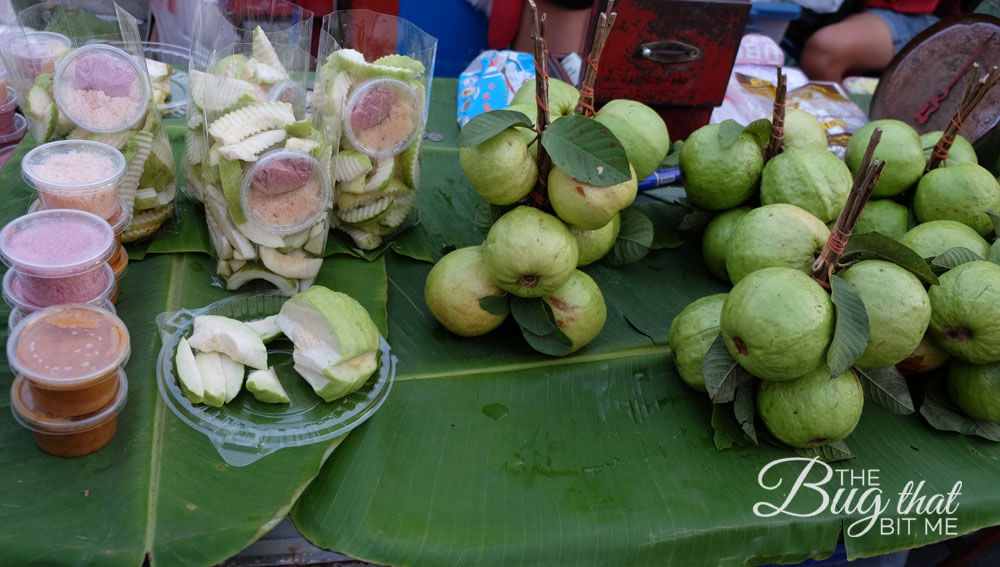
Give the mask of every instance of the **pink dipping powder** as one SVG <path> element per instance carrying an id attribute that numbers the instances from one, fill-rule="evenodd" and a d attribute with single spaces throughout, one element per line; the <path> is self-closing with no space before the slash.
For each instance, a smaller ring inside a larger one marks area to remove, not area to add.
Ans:
<path id="1" fill-rule="evenodd" d="M 91 213 L 83 211 L 64 209 L 50 209 L 24 215 L 9 222 L 0 232 L 0 257 L 8 265 L 27 277 L 42 278 L 65 277 L 83 274 L 108 261 L 113 253 L 116 245 L 112 228 L 107 221 Z"/>

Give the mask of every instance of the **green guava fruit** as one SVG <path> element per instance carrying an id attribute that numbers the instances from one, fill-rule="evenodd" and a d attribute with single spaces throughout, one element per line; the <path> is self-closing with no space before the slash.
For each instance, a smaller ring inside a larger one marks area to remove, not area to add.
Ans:
<path id="1" fill-rule="evenodd" d="M 822 221 L 810 213 L 794 205 L 786 204 L 773 204 L 759 207 L 748 212 L 734 229 L 725 255 L 727 271 L 732 282 L 736 283 L 750 273 L 761 268 L 775 266 L 792 268 L 811 275 L 811 266 L 829 238 L 830 231 Z"/>
<path id="2" fill-rule="evenodd" d="M 798 448 L 818 447 L 844 439 L 853 432 L 860 420 L 863 411 L 864 397 L 861 382 L 851 369 L 831 380 L 829 367 L 824 365 L 796 379 L 784 382 L 761 381 L 758 385 L 757 396 L 757 410 L 767 428 L 777 439 L 790 446 Z"/>
<path id="3" fill-rule="evenodd" d="M 595 114 L 594 119 L 606 126 L 621 143 L 631 164 L 634 168 L 638 179 L 644 179 L 651 174 L 664 159 L 669 149 L 670 140 L 666 124 L 654 109 L 638 101 L 626 99 L 616 99 L 608 102 Z"/>
<path id="4" fill-rule="evenodd" d="M 989 245 L 984 238 L 973 229 L 966 225 L 956 221 L 948 220 L 937 220 L 919 224 L 911 229 L 900 238 L 899 242 L 911 248 L 923 258 L 933 258 L 952 248 L 963 247 L 968 249 L 984 258 L 989 254 Z"/>
<path id="5" fill-rule="evenodd" d="M 720 328 L 729 352 L 744 369 L 764 380 L 791 380 L 803 375 L 824 363 L 827 350 L 833 334 L 834 314 L 832 302 L 828 293 L 811 277 L 796 269 L 781 267 L 769 267 L 752 272 L 735 284 L 725 301 L 720 318 Z"/>
<path id="6" fill-rule="evenodd" d="M 468 180 L 483 199 L 490 203 L 498 205 L 508 205 L 516 202 L 527 195 L 535 186 L 537 179 L 537 167 L 533 158 L 528 149 L 526 139 L 519 131 L 523 129 L 511 127 L 475 146 L 459 148 L 459 160 Z"/>
<path id="7" fill-rule="evenodd" d="M 600 187 L 588 184 L 569 177 L 557 167 L 553 167 L 548 177 L 547 191 L 550 204 L 558 217 L 568 224 L 586 230 L 595 230 L 607 225 L 621 210 L 631 205 L 637 194 L 637 180 L 635 169 L 630 166 L 631 177 L 626 181 L 612 186 Z"/>
<path id="8" fill-rule="evenodd" d="M 250 372 L 246 379 L 246 388 L 257 400 L 265 403 L 280 404 L 291 403 L 285 388 L 281 385 L 273 366 L 265 370 L 255 370 Z"/>
<path id="9" fill-rule="evenodd" d="M 607 311 L 602 292 L 596 282 L 586 272 L 574 270 L 567 281 L 553 294 L 542 299 L 551 307 L 557 325 L 572 342 L 572 347 L 568 354 L 576 351 L 588 344 L 600 333 L 606 321 Z"/>
<path id="10" fill-rule="evenodd" d="M 690 135 L 681 148 L 679 158 L 688 201 L 701 208 L 712 210 L 722 210 L 736 207 L 749 199 L 757 190 L 763 166 L 763 154 L 754 136 L 744 132 L 729 146 L 722 148 L 719 142 L 719 124 L 710 124 L 701 127 Z"/>
<path id="11" fill-rule="evenodd" d="M 1000 264 L 1000 237 L 991 245 L 988 255 L 988 260 L 994 263 Z"/>
<path id="12" fill-rule="evenodd" d="M 520 297 L 543 297 L 555 293 L 566 281 L 576 268 L 578 253 L 576 241 L 564 223 L 557 218 L 532 207 L 520 206 L 505 213 L 491 227 L 482 246 L 482 257 L 488 271 L 496 280 L 500 288 Z"/>
<path id="13" fill-rule="evenodd" d="M 950 354 L 939 346 L 925 333 L 919 344 L 909 356 L 901 362 L 897 363 L 896 368 L 902 373 L 906 375 L 912 375 L 926 373 L 944 366 L 952 358 Z"/>
<path id="14" fill-rule="evenodd" d="M 620 231 L 620 215 L 615 215 L 609 223 L 602 227 L 594 230 L 585 230 L 570 226 L 570 231 L 576 240 L 578 249 L 578 267 L 588 265 L 604 257 L 612 248 Z"/>
<path id="15" fill-rule="evenodd" d="M 987 364 L 974 364 L 955 359 L 948 369 L 947 386 L 952 399 L 967 415 L 975 419 L 995 422 L 1000 420 L 1000 364 L 995 363 Z"/>
<path id="16" fill-rule="evenodd" d="M 751 207 L 739 207 L 720 213 L 711 220 L 706 227 L 702 237 L 702 253 L 703 259 L 710 272 L 716 277 L 724 281 L 730 281 L 729 275 L 726 269 L 726 254 L 733 231 L 746 214 L 750 211 Z"/>
<path id="17" fill-rule="evenodd" d="M 932 338 L 943 348 L 958 359 L 977 364 L 1000 362 L 1000 265 L 983 260 L 964 263 L 939 276 L 939 284 L 930 288 L 929 295 L 932 311 L 930 330 Z"/>
<path id="18" fill-rule="evenodd" d="M 702 297 L 687 305 L 671 322 L 669 331 L 668 340 L 675 366 L 680 377 L 687 385 L 697 390 L 706 391 L 704 375 L 701 368 L 703 360 L 710 347 L 720 332 L 720 316 L 727 294 L 723 293 Z"/>
<path id="19" fill-rule="evenodd" d="M 377 369 L 380 338 L 377 327 L 365 307 L 349 295 L 318 285 L 313 285 L 308 289 L 293 296 L 281 306 L 276 322 L 282 331 L 293 343 L 293 369 L 308 382 L 316 394 L 327 402 L 343 397 L 362 387 Z"/>
<path id="20" fill-rule="evenodd" d="M 860 367 L 881 368 L 892 366 L 907 358 L 918 346 L 927 329 L 931 315 L 930 302 L 923 285 L 918 278 L 905 269 L 893 263 L 881 260 L 864 260 L 853 265 L 838 274 L 854 287 L 864 304 L 868 315 L 870 330 L 866 349 L 855 364 Z"/>
<path id="21" fill-rule="evenodd" d="M 436 319 L 452 333 L 462 336 L 478 336 L 489 332 L 501 325 L 507 317 L 507 314 L 495 315 L 483 309 L 480 304 L 481 299 L 488 296 L 498 296 L 504 293 L 487 270 L 482 258 L 482 250 L 479 245 L 455 250 L 442 257 L 431 269 L 426 279 L 424 292 L 426 304 Z"/>
<path id="22" fill-rule="evenodd" d="M 886 162 L 873 193 L 872 197 L 890 197 L 902 193 L 918 181 L 923 174 L 926 164 L 919 136 L 913 128 L 904 122 L 893 119 L 882 119 L 868 123 L 853 134 L 848 142 L 846 149 L 846 161 L 853 174 L 857 173 L 873 131 L 877 127 L 882 128 L 882 136 L 872 158 Z"/>
<path id="23" fill-rule="evenodd" d="M 965 138 L 960 135 L 956 135 L 955 139 L 948 151 L 948 157 L 943 161 L 942 165 L 946 167 L 963 163 L 974 163 L 978 164 L 978 157 L 974 148 Z M 921 144 L 924 150 L 925 160 L 929 162 L 931 158 L 934 148 L 944 131 L 938 130 L 925 133 L 920 135 Z"/>
<path id="24" fill-rule="evenodd" d="M 884 235 L 898 240 L 908 231 L 909 213 L 907 207 L 888 199 L 876 199 L 868 202 L 863 209 L 853 232 L 857 234 L 871 232 L 878 232 Z"/>
<path id="25" fill-rule="evenodd" d="M 1000 184 L 988 170 L 975 163 L 960 163 L 955 165 L 935 169 L 925 174 L 919 181 L 913 200 L 914 213 L 919 222 L 925 222 L 933 220 L 953 220 L 968 225 L 984 237 L 993 231 L 992 221 L 985 211 L 989 210 L 1000 211 Z"/>
<path id="26" fill-rule="evenodd" d="M 836 219 L 846 202 L 854 180 L 846 164 L 834 154 L 824 148 L 818 149 L 787 149 L 767 162 L 762 173 L 760 189 L 761 203 L 765 205 L 783 203 L 795 205 L 811 213 L 825 223 Z"/>
<path id="27" fill-rule="evenodd" d="M 827 133 L 821 122 L 810 113 L 801 109 L 786 109 L 784 120 L 784 136 L 783 145 L 785 150 L 792 149 L 827 149 L 828 145 Z"/>
<path id="28" fill-rule="evenodd" d="M 551 118 L 568 115 L 574 112 L 580 96 L 579 92 L 574 86 L 555 78 L 548 78 L 548 91 L 549 97 L 548 106 Z M 536 82 L 533 78 L 521 84 L 512 98 L 509 106 L 526 104 L 534 107 L 536 103 Z M 533 119 L 534 115 L 528 114 Z"/>

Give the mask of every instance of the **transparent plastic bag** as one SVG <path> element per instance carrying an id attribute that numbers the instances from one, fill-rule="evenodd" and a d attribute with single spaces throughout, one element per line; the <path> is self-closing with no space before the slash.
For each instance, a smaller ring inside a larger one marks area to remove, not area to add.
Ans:
<path id="1" fill-rule="evenodd" d="M 377 248 L 387 239 L 415 222 L 417 195 L 420 180 L 419 151 L 425 128 L 437 40 L 407 20 L 367 10 L 333 11 L 323 18 L 313 103 L 313 116 L 329 144 L 340 149 L 331 170 L 336 196 L 331 224 L 351 238 L 356 246 L 365 250 Z"/>
<path id="2" fill-rule="evenodd" d="M 337 147 L 328 143 L 307 117 L 312 13 L 286 2 L 210 4 L 202 4 L 196 23 L 189 76 L 188 126 L 183 163 L 189 180 L 188 192 L 204 205 L 208 227 L 218 261 L 216 270 L 228 289 L 238 289 L 251 280 L 265 280 L 289 296 L 310 286 L 322 264 L 332 204 L 329 171 Z"/>
<path id="3" fill-rule="evenodd" d="M 12 86 L 18 94 L 34 140 L 37 144 L 66 139 L 86 139 L 110 145 L 121 151 L 127 160 L 126 172 L 118 187 L 118 194 L 131 221 L 122 234 L 122 242 L 138 241 L 156 232 L 173 214 L 176 190 L 174 158 L 157 104 L 142 48 L 137 20 L 111 1 L 80 0 L 35 5 L 18 12 L 18 27 L 4 36 L 0 50 Z"/>

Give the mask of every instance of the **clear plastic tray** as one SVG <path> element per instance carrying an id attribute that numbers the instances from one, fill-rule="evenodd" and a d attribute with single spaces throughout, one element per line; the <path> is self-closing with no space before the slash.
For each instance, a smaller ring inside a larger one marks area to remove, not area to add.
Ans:
<path id="1" fill-rule="evenodd" d="M 346 397 L 327 403 L 315 394 L 309 384 L 292 369 L 292 343 L 282 336 L 268 344 L 268 365 L 273 366 L 290 399 L 291 404 L 271 404 L 259 402 L 244 388 L 234 400 L 220 408 L 193 404 L 183 396 L 175 374 L 174 361 L 177 344 L 180 338 L 191 336 L 194 316 L 206 314 L 220 315 L 246 321 L 277 314 L 287 297 L 276 293 L 263 292 L 235 295 L 201 308 L 160 314 L 156 321 L 163 341 L 157 364 L 157 380 L 160 393 L 168 408 L 184 422 L 208 437 L 225 462 L 233 466 L 246 466 L 282 448 L 307 445 L 330 440 L 347 433 L 368 419 L 382 404 L 388 395 L 394 378 L 397 361 L 383 337 L 380 342 L 380 362 L 378 370 L 359 390 Z"/>

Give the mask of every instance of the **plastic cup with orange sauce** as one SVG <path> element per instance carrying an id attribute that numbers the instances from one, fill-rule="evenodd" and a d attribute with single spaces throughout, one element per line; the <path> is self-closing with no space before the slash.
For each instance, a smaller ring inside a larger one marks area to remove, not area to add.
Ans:
<path id="1" fill-rule="evenodd" d="M 13 381 L 11 392 L 11 404 L 15 419 L 24 427 L 32 432 L 36 444 L 41 450 L 54 456 L 68 458 L 84 456 L 98 451 L 110 442 L 117 430 L 117 418 L 126 403 L 128 387 L 127 382 L 123 375 L 119 380 L 117 392 L 109 403 L 96 411 L 78 416 L 54 416 L 40 409 L 28 381 L 20 376 Z"/>
<path id="2" fill-rule="evenodd" d="M 11 331 L 7 344 L 8 361 L 14 374 L 24 379 L 32 400 L 32 407 L 39 412 L 60 417 L 74 417 L 88 415 L 103 408 L 113 401 L 124 374 L 122 369 L 130 354 L 130 338 L 126 326 L 113 312 L 96 306 L 84 304 L 62 304 L 48 307 L 24 317 Z"/>

